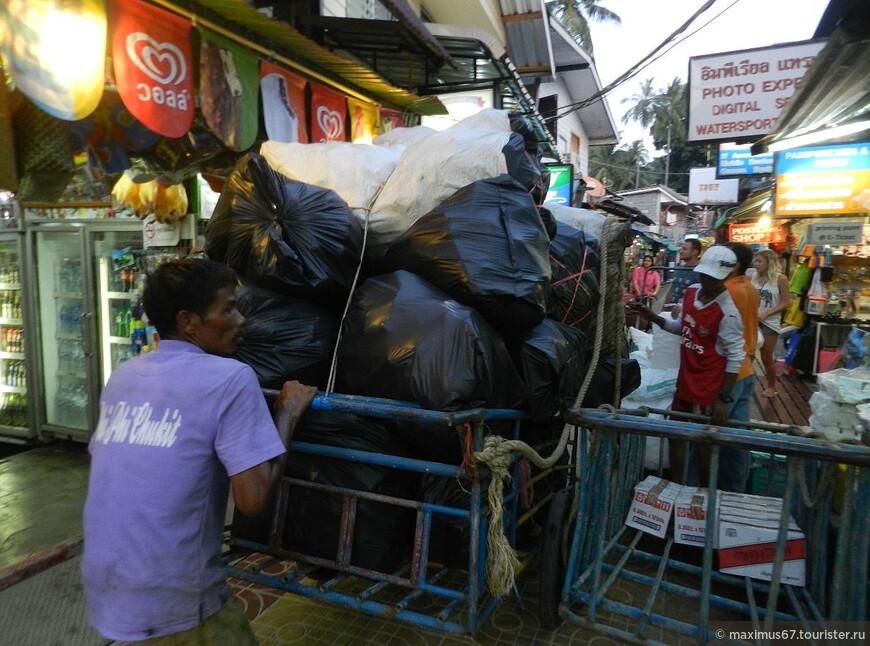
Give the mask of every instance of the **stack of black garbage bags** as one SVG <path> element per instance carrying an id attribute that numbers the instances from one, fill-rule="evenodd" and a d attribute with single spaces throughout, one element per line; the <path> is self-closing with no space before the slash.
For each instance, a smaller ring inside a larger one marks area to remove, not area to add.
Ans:
<path id="1" fill-rule="evenodd" d="M 363 225 L 334 191 L 293 181 L 271 169 L 261 155 L 249 154 L 240 159 L 228 179 L 206 231 L 206 254 L 235 268 L 245 284 L 238 307 L 247 320 L 237 358 L 253 367 L 265 389 L 293 379 L 324 389 L 336 350 L 335 392 L 411 402 L 429 410 L 452 411 L 478 407 L 523 409 L 528 415 L 519 437 L 544 451 L 561 434 L 560 412 L 573 404 L 589 365 L 598 288 L 598 242 L 574 227 L 557 223 L 534 201 L 546 180 L 536 143 L 518 119 L 504 152 L 509 173 L 471 183 L 418 220 L 379 257 L 363 260 Z M 465 439 L 460 428 L 377 419 L 342 412 L 310 410 L 302 419 L 293 440 L 459 465 Z M 468 508 L 468 482 L 409 471 L 291 452 L 286 475 L 328 485 Z M 409 509 L 362 499 L 356 515 L 352 565 L 388 572 L 410 554 L 415 516 Z M 292 489 L 282 543 L 283 548 L 334 560 L 340 535 L 342 497 L 305 488 Z M 458 567 L 467 566 L 467 522 L 435 516 L 429 557 Z M 266 544 L 273 509 L 254 519 L 235 514 L 234 536 Z M 584 404 L 593 406 L 613 399 L 612 370 L 598 369 Z M 492 425 L 492 432 L 510 436 L 513 427 Z M 350 298 L 337 351 L 340 321 Z"/>

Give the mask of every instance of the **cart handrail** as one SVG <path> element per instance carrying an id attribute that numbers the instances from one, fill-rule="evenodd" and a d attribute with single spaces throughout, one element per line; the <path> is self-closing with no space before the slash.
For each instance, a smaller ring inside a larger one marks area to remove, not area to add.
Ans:
<path id="1" fill-rule="evenodd" d="M 600 409 L 569 409 L 565 417 L 568 423 L 587 428 L 627 432 L 673 439 L 715 444 L 723 446 L 770 452 L 792 456 L 847 464 L 865 467 L 870 466 L 870 447 L 835 442 L 824 439 L 786 435 L 780 433 L 764 432 L 707 424 L 666 419 L 649 419 L 634 411 L 611 411 Z M 682 414 L 674 411 L 675 416 Z"/>
<path id="2" fill-rule="evenodd" d="M 310 407 L 316 410 L 328 410 L 349 412 L 379 418 L 405 421 L 439 423 L 450 426 L 493 420 L 513 420 L 525 418 L 526 414 L 522 410 L 510 409 L 484 408 L 479 407 L 455 411 L 439 411 L 422 408 L 418 403 L 373 397 L 320 392 L 314 398 Z M 274 400 L 280 391 L 273 389 L 263 389 L 263 393 L 269 402 Z"/>

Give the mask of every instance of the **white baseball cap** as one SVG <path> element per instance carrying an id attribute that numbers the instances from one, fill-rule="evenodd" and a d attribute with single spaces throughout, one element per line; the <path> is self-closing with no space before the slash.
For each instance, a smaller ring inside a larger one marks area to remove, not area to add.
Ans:
<path id="1" fill-rule="evenodd" d="M 737 262 L 736 256 L 732 250 L 724 246 L 719 245 L 715 245 L 708 248 L 703 254 L 698 265 L 694 269 L 695 272 L 706 275 L 719 280 L 723 280 L 727 278 L 736 266 Z"/>

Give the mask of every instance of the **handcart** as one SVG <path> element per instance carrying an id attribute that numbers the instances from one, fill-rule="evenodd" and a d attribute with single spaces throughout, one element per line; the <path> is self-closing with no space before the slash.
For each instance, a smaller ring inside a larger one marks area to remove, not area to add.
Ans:
<path id="1" fill-rule="evenodd" d="M 868 548 L 870 541 L 870 448 L 809 437 L 808 429 L 769 424 L 729 422 L 729 427 L 711 427 L 706 418 L 679 413 L 683 421 L 649 418 L 647 409 L 632 410 L 573 409 L 566 418 L 579 429 L 577 465 L 581 475 L 574 488 L 576 519 L 570 525 L 571 537 L 557 612 L 562 619 L 594 630 L 622 642 L 639 644 L 708 643 L 767 643 L 729 638 L 728 622 L 739 622 L 745 634 L 785 626 L 790 629 L 816 629 L 867 620 Z M 636 484 L 644 479 L 644 442 L 655 437 L 687 442 L 689 446 L 709 448 L 709 492 L 716 490 L 720 448 L 731 447 L 778 456 L 774 464 L 782 468 L 782 502 L 773 542 L 747 553 L 769 559 L 769 580 L 720 573 L 723 555 L 713 543 L 718 528 L 714 495 L 707 495 L 704 545 L 675 545 L 673 530 L 660 539 L 625 525 Z M 791 551 L 792 516 L 805 536 L 805 585 L 782 583 L 785 563 L 802 555 Z"/>
<path id="2" fill-rule="evenodd" d="M 290 451 L 451 478 L 466 477 L 470 483 L 466 504 L 446 506 L 285 477 L 280 485 L 267 544 L 233 538 L 223 559 L 227 575 L 378 616 L 392 618 L 409 624 L 459 634 L 472 634 L 482 627 L 502 599 L 490 592 L 487 580 L 491 557 L 488 544 L 490 529 L 487 495 L 488 470 L 480 466 L 476 477 L 467 467 L 295 441 Z M 428 411 L 412 403 L 332 393 L 315 397 L 312 409 L 343 411 L 383 419 L 433 423 L 470 429 L 469 449 L 481 451 L 487 423 L 506 419 L 517 436 L 522 413 L 516 410 L 482 409 L 447 412 Z M 397 571 L 378 571 L 354 566 L 352 548 L 358 519 L 357 508 L 364 500 L 411 509 L 416 518 L 409 558 Z M 282 548 L 280 543 L 287 512 L 287 501 L 306 488 L 342 498 L 340 541 L 334 557 L 325 558 Z M 467 566 L 451 567 L 430 561 L 430 540 L 434 518 L 450 516 L 468 521 Z M 512 456 L 510 485 L 502 497 L 503 514 L 495 516 L 504 526 L 495 528 L 515 549 L 519 527 L 549 503 L 549 494 L 521 516 L 518 460 Z M 531 551 L 520 555 L 519 571 L 528 565 L 536 555 Z M 532 480 L 548 477 L 552 471 L 541 471 Z M 269 559 L 248 558 L 252 555 L 268 555 Z M 566 467 L 556 477 L 564 478 Z"/>

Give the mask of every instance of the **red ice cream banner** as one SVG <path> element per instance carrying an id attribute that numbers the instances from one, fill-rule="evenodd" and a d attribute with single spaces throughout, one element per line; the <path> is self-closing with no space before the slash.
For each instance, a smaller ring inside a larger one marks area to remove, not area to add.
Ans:
<path id="1" fill-rule="evenodd" d="M 191 23 L 186 19 L 138 0 L 112 0 L 110 11 L 113 37 L 112 46 L 114 72 L 120 96 L 132 115 L 148 128 L 166 137 L 177 138 L 188 132 L 193 121 L 195 108 L 190 31 Z"/>
<path id="2" fill-rule="evenodd" d="M 311 104 L 310 121 L 311 143 L 318 143 L 332 141 L 347 141 L 345 122 L 347 118 L 347 109 L 345 96 L 318 84 L 311 83 Z"/>
<path id="3" fill-rule="evenodd" d="M 265 60 L 260 64 L 260 89 L 262 98 L 264 119 L 267 135 L 270 140 L 286 143 L 309 143 L 307 128 L 308 116 L 305 96 L 306 80 Z"/>
<path id="4" fill-rule="evenodd" d="M 405 127 L 405 120 L 402 112 L 382 107 L 379 110 L 379 134 L 385 133 L 397 128 Z"/>

